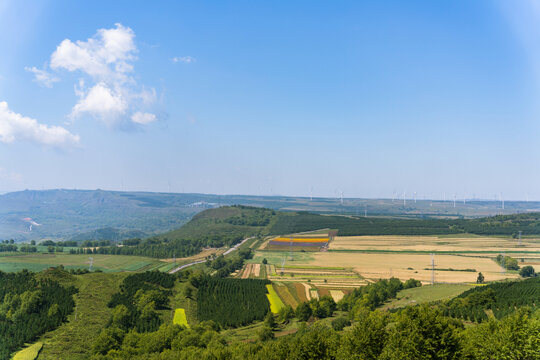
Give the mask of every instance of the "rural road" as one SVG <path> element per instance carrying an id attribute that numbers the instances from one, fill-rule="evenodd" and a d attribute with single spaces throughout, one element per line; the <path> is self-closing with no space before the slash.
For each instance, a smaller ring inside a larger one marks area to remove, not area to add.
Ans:
<path id="1" fill-rule="evenodd" d="M 173 274 L 181 270 L 193 265 L 205 262 L 207 260 L 199 260 L 186 264 L 182 265 L 173 269 L 168 272 L 171 274 Z M 224 256 L 236 250 L 243 244 L 247 241 L 253 238 L 254 237 L 250 237 L 243 240 L 239 243 L 235 245 L 234 246 L 223 253 Z"/>

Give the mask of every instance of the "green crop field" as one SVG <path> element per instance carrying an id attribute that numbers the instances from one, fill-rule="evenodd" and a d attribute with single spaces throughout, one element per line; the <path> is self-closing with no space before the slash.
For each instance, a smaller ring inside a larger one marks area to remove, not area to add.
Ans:
<path id="1" fill-rule="evenodd" d="M 138 256 L 108 255 L 99 254 L 89 255 L 67 254 L 63 253 L 59 254 L 44 254 L 40 253 L 26 254 L 12 254 L 8 256 L 0 256 L 0 271 L 9 272 L 15 272 L 24 269 L 37 272 L 52 267 L 62 265 L 68 269 L 80 268 L 87 269 L 90 263 L 90 257 L 93 257 L 93 268 L 108 272 L 137 271 L 145 270 L 146 267 L 160 267 L 166 268 L 170 265 L 153 258 Z"/>
<path id="2" fill-rule="evenodd" d="M 472 285 L 454 284 L 437 284 L 433 285 L 426 285 L 419 287 L 407 289 L 399 291 L 395 299 L 393 299 L 382 307 L 387 309 L 404 307 L 409 305 L 413 305 L 425 303 L 433 301 L 446 300 L 454 297 L 473 287 Z"/>
<path id="3" fill-rule="evenodd" d="M 248 261 L 252 263 L 260 263 L 266 258 L 268 263 L 276 265 L 277 268 L 284 262 L 286 266 L 292 266 L 296 262 L 304 262 L 313 260 L 313 253 L 299 252 L 292 252 L 292 253 L 280 251 L 262 251 L 258 250 L 260 251 L 256 251 L 254 258 Z"/>
<path id="4" fill-rule="evenodd" d="M 272 284 L 267 284 L 266 287 L 268 291 L 267 297 L 270 303 L 270 308 L 272 313 L 277 314 L 281 308 L 285 307 L 284 303 L 283 302 L 275 290 Z"/>
<path id="5" fill-rule="evenodd" d="M 189 327 L 189 323 L 188 325 L 186 314 L 184 309 L 182 308 L 177 308 L 175 311 L 173 321 L 174 324 Z"/>
<path id="6" fill-rule="evenodd" d="M 33 344 L 18 352 L 14 355 L 13 360 L 32 360 L 36 359 L 43 345 L 41 342 L 36 342 L 38 343 Z"/>

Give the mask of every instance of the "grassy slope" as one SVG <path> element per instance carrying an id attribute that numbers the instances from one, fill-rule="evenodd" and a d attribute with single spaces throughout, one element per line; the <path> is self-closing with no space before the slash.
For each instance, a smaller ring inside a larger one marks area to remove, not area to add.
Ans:
<path id="1" fill-rule="evenodd" d="M 36 359 L 43 345 L 40 341 L 29 346 L 18 352 L 13 356 L 13 360 L 32 360 Z"/>
<path id="2" fill-rule="evenodd" d="M 75 313 L 68 316 L 68 321 L 55 330 L 47 333 L 39 340 L 45 344 L 39 355 L 38 359 L 66 359 L 75 360 L 88 358 L 93 340 L 105 326 L 109 319 L 112 311 L 106 305 L 113 293 L 117 292 L 120 284 L 126 274 L 115 274 L 93 273 L 83 275 L 73 276 L 59 281 L 66 285 L 74 285 L 79 289 L 79 293 L 75 295 L 77 319 L 75 321 Z"/>
<path id="3" fill-rule="evenodd" d="M 35 253 L 31 254 L 13 253 L 0 253 L 0 271 L 9 272 L 19 271 L 25 268 L 29 270 L 38 272 L 53 266 L 64 265 L 67 269 L 76 268 L 80 268 L 87 269 L 89 265 L 89 257 L 93 257 L 93 265 L 94 269 L 99 269 L 105 272 L 134 271 L 139 271 L 167 264 L 153 258 L 138 256 L 108 255 L 97 254 L 93 255 L 80 255 L 60 253 L 58 254 L 49 254 Z"/>
<path id="4" fill-rule="evenodd" d="M 410 305 L 414 305 L 441 300 L 446 300 L 454 297 L 473 287 L 472 285 L 442 284 L 437 284 L 433 285 L 427 285 L 415 288 L 407 289 L 400 291 L 397 295 L 396 299 L 391 300 L 383 306 L 384 309 L 388 309 L 404 307 Z"/>

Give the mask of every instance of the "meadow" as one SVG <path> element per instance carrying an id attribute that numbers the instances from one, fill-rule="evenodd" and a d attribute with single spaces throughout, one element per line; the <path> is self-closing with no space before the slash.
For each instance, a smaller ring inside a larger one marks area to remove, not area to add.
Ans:
<path id="1" fill-rule="evenodd" d="M 31 271 L 38 272 L 51 267 L 62 265 L 67 269 L 88 269 L 90 264 L 90 257 L 93 257 L 93 269 L 105 272 L 141 271 L 152 270 L 157 270 L 166 271 L 175 265 L 152 258 L 139 256 L 108 255 L 104 254 L 85 255 L 60 253 L 49 254 L 47 253 L 33 253 L 29 254 L 19 253 L 2 253 L 0 256 L 0 271 L 9 272 L 15 272 L 23 269 L 27 269 Z"/>
<path id="2" fill-rule="evenodd" d="M 474 287 L 476 285 L 458 284 L 437 284 L 433 285 L 429 285 L 401 290 L 397 294 L 396 298 L 388 301 L 382 308 L 385 309 L 392 309 L 401 308 L 407 306 L 412 306 L 434 301 L 447 300 L 452 298 Z"/>

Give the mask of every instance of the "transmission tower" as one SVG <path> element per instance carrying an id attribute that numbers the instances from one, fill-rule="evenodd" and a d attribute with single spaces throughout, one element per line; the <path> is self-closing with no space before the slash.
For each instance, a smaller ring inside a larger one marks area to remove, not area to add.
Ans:
<path id="1" fill-rule="evenodd" d="M 435 266 L 434 257 L 434 253 L 431 253 L 431 267 L 432 273 L 431 280 L 433 286 L 435 283 Z"/>
<path id="2" fill-rule="evenodd" d="M 93 259 L 94 261 L 93 257 L 89 257 L 89 271 L 92 271 L 93 269 Z"/>

